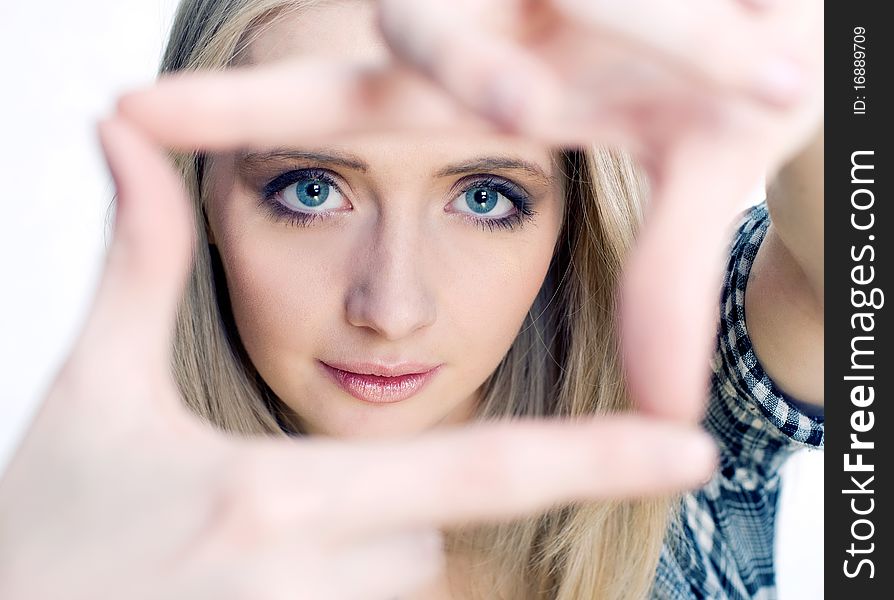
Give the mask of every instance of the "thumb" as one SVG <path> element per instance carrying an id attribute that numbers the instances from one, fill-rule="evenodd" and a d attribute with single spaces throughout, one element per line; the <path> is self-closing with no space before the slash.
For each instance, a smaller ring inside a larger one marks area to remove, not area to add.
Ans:
<path id="1" fill-rule="evenodd" d="M 74 353 L 87 353 L 90 363 L 99 365 L 106 376 L 124 372 L 131 379 L 137 370 L 149 376 L 167 374 L 174 320 L 190 264 L 193 240 L 192 219 L 181 180 L 165 155 L 125 120 L 114 117 L 100 123 L 98 130 L 101 145 L 117 189 L 117 209 L 114 235 L 93 307 Z"/>
<path id="2" fill-rule="evenodd" d="M 715 342 L 725 250 L 731 240 L 734 215 L 745 206 L 747 195 L 759 182 L 765 166 L 764 154 L 738 140 L 719 140 L 710 135 L 701 134 L 682 141 L 665 156 L 657 182 L 654 201 L 641 237 L 625 268 L 621 307 L 622 345 L 631 392 L 641 411 L 654 416 L 693 421 L 701 417 L 707 397 L 710 357 Z"/>

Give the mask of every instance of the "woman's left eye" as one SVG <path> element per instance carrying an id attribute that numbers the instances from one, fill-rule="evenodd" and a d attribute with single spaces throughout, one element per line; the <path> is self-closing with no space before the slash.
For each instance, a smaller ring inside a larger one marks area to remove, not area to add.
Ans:
<path id="1" fill-rule="evenodd" d="M 497 227 L 509 229 L 519 226 L 534 214 L 529 196 L 518 186 L 501 178 L 490 177 L 482 180 L 474 181 L 466 186 L 462 192 L 450 205 L 455 211 L 467 214 L 480 226 L 492 230 Z"/>

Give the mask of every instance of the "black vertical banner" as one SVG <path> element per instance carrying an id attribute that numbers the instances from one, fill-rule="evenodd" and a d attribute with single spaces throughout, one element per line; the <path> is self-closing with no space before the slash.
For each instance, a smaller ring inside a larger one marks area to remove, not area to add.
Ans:
<path id="1" fill-rule="evenodd" d="M 894 467 L 894 335 L 890 302 L 894 304 L 892 245 L 894 234 L 892 136 L 894 132 L 888 112 L 894 109 L 890 78 L 894 72 L 894 25 L 882 14 L 889 11 L 890 4 L 873 0 L 825 3 L 825 301 L 825 397 L 828 434 L 825 461 L 826 476 L 825 577 L 828 597 L 856 600 L 894 598 L 894 564 L 891 559 L 894 534 L 892 530 Z"/>

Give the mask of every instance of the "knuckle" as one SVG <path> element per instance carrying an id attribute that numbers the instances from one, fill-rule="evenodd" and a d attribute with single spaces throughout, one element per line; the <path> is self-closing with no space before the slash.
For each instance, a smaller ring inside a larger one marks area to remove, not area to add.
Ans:
<path id="1" fill-rule="evenodd" d="M 214 531 L 231 545 L 244 549 L 252 548 L 257 549 L 269 543 L 278 525 L 275 515 L 270 511 L 261 480 L 250 461 L 241 458 L 236 464 L 226 468 L 223 476 L 217 487 L 213 500 L 211 512 L 211 526 Z"/>
<path id="2" fill-rule="evenodd" d="M 238 545 L 239 549 L 250 548 L 259 549 L 270 545 L 294 532 L 301 531 L 308 535 L 315 534 L 325 523 L 325 499 L 320 487 L 309 475 L 299 479 L 294 474 L 297 470 L 293 463 L 286 469 L 277 467 L 275 461 L 267 460 L 262 453 L 246 452 L 224 465 L 213 501 L 213 528 L 232 545 Z"/>
<path id="3" fill-rule="evenodd" d="M 460 480 L 476 489 L 498 493 L 514 493 L 519 486 L 515 466 L 517 462 L 517 458 L 511 444 L 514 437 L 503 427 L 491 431 L 487 436 L 479 437 L 469 444 L 464 455 L 459 476 Z"/>

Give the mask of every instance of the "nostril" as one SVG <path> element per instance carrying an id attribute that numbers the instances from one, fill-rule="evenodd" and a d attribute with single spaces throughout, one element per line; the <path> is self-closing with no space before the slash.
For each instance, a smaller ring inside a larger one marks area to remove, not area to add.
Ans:
<path id="1" fill-rule="evenodd" d="M 433 324 L 435 320 L 436 308 L 424 291 L 392 286 L 378 285 L 350 294 L 347 301 L 346 316 L 347 322 L 356 327 L 363 327 L 372 330 L 385 339 L 393 341 L 405 338 L 419 330 Z"/>

